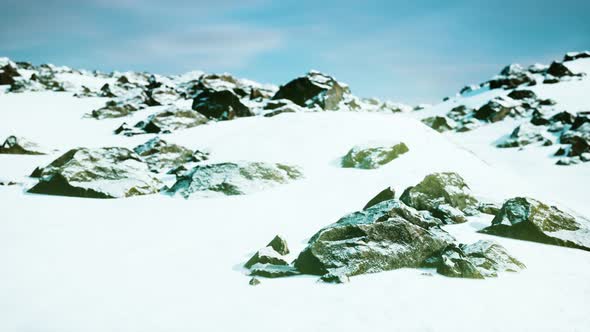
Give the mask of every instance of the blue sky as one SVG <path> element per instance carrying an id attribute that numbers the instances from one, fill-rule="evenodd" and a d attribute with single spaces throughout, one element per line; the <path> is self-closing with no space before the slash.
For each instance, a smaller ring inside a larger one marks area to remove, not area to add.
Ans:
<path id="1" fill-rule="evenodd" d="M 282 0 L 218 0 L 214 1 L 184 0 L 159 1 L 155 0 L 3 0 L 0 15 L 0 55 L 36 63 L 52 63 L 79 68 L 110 70 L 142 70 L 171 74 L 196 69 L 212 72 L 226 72 L 263 82 L 281 84 L 312 69 L 320 70 L 350 84 L 352 92 L 360 96 L 371 96 L 411 103 L 434 102 L 454 93 L 466 84 L 481 82 L 496 73 L 506 64 L 514 62 L 528 64 L 561 58 L 566 51 L 590 49 L 590 0 L 537 1 L 471 0 L 358 1 Z"/>

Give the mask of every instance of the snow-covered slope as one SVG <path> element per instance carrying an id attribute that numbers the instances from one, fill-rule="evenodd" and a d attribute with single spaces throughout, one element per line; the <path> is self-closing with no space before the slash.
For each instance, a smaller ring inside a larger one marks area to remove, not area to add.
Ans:
<path id="1" fill-rule="evenodd" d="M 349 213 L 361 209 L 370 198 L 389 185 L 399 193 L 434 172 L 452 171 L 461 174 L 479 200 L 499 203 L 513 196 L 531 196 L 580 216 L 590 217 L 585 197 L 590 173 L 590 162 L 565 167 L 556 165 L 546 147 L 530 147 L 521 151 L 496 148 L 492 143 L 510 132 L 520 120 L 509 119 L 480 127 L 466 133 L 439 133 L 425 126 L 419 119 L 444 113 L 461 103 L 477 108 L 493 97 L 509 92 L 497 89 L 466 97 L 457 97 L 419 112 L 294 112 L 271 117 L 254 116 L 213 122 L 159 136 L 169 142 L 210 153 L 208 164 L 239 161 L 250 161 L 291 164 L 301 167 L 304 178 L 246 195 L 207 198 L 170 196 L 161 194 L 105 200 L 31 194 L 25 191 L 39 180 L 28 177 L 37 166 L 44 166 L 73 147 L 136 147 L 157 134 L 126 136 L 112 133 L 123 122 L 134 123 L 167 106 L 150 106 L 136 111 L 124 118 L 98 120 L 84 116 L 106 103 L 104 97 L 76 98 L 72 92 L 29 92 L 0 94 L 1 138 L 17 133 L 56 151 L 48 155 L 0 155 L 0 180 L 20 183 L 0 188 L 0 331 L 232 331 L 384 331 L 401 330 L 430 331 L 583 331 L 590 327 L 587 308 L 590 291 L 590 254 L 585 251 L 491 236 L 475 232 L 489 225 L 493 216 L 480 213 L 465 223 L 443 227 L 460 241 L 468 243 L 489 238 L 503 245 L 512 255 L 527 265 L 525 270 L 485 280 L 455 279 L 436 274 L 430 269 L 404 269 L 352 277 L 350 284 L 334 285 L 318 282 L 316 277 L 304 276 L 262 280 L 261 284 L 252 288 L 243 265 L 261 246 L 280 233 L 288 240 L 293 260 L 316 231 Z M 340 159 L 353 147 L 373 142 L 404 142 L 410 151 L 378 169 L 369 170 L 340 167 Z M 588 80 L 530 87 L 540 96 L 553 99 L 573 111 L 586 110 Z M 168 184 L 174 183 L 173 175 L 158 174 Z M 571 63 L 586 69 L 588 58 Z"/>

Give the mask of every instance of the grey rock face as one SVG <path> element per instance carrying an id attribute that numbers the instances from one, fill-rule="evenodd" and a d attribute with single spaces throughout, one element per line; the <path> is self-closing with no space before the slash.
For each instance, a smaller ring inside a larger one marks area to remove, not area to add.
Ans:
<path id="1" fill-rule="evenodd" d="M 177 182 L 166 191 L 171 194 L 179 194 L 187 198 L 191 196 L 239 195 L 246 194 L 266 189 L 280 184 L 284 184 L 302 177 L 302 172 L 298 167 L 289 165 L 258 162 L 240 162 L 238 163 L 224 163 L 203 165 L 199 165 L 179 176 Z"/>
<path id="2" fill-rule="evenodd" d="M 157 193 L 162 183 L 152 175 L 148 167 L 137 154 L 125 148 L 110 147 L 93 149 L 82 148 L 72 149 L 44 168 L 38 171 L 40 178 L 39 182 L 28 191 L 42 194 L 99 198 L 117 198 Z"/>
<path id="3" fill-rule="evenodd" d="M 436 217 L 441 219 L 446 223 L 459 223 L 467 221 L 465 215 L 471 215 L 475 213 L 479 202 L 472 196 L 469 188 L 461 176 L 455 173 L 435 173 L 427 176 L 416 186 L 407 188 L 399 199 L 404 203 L 418 210 L 425 210 L 430 212 Z"/>
<path id="4" fill-rule="evenodd" d="M 355 146 L 342 158 L 341 163 L 342 167 L 347 168 L 374 169 L 378 168 L 392 161 L 410 150 L 405 143 L 401 142 L 399 143 L 387 146 L 385 145 L 373 144 L 361 146 Z"/>
<path id="5" fill-rule="evenodd" d="M 506 201 L 492 222 L 491 226 L 480 231 L 483 233 L 524 240 L 582 249 L 586 250 L 590 250 L 590 229 L 588 220 L 577 219 L 573 216 L 553 206 L 546 205 L 541 202 L 531 198 L 521 197 L 516 197 Z"/>
<path id="6" fill-rule="evenodd" d="M 133 128 L 129 127 L 125 124 L 115 131 L 116 134 L 122 134 L 128 136 L 151 133 L 156 134 L 162 133 L 163 134 L 179 130 L 191 128 L 204 124 L 208 122 L 207 118 L 201 114 L 193 110 L 187 109 L 182 109 L 174 106 L 149 116 L 146 120 L 138 122 Z"/>

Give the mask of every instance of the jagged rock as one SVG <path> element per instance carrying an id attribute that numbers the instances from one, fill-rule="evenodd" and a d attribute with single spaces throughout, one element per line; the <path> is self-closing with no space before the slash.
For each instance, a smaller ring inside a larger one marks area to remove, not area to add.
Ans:
<path id="1" fill-rule="evenodd" d="M 552 145 L 553 143 L 552 138 L 548 135 L 546 135 L 544 131 L 533 125 L 523 123 L 515 128 L 511 134 L 507 139 L 502 142 L 495 145 L 500 148 L 505 148 L 520 147 L 528 145 L 534 143 L 541 143 L 545 146 Z"/>
<path id="2" fill-rule="evenodd" d="M 406 189 L 400 198 L 404 203 L 418 210 L 425 210 L 429 212 L 446 223 L 461 223 L 466 221 L 465 215 L 472 215 L 476 213 L 478 202 L 471 194 L 468 186 L 459 174 L 448 172 L 446 173 L 434 173 L 427 176 L 417 185 Z"/>
<path id="3" fill-rule="evenodd" d="M 386 146 L 379 144 L 371 144 L 355 146 L 341 159 L 341 166 L 345 168 L 376 169 L 388 163 L 397 158 L 401 155 L 409 151 L 408 147 L 405 143 L 401 142 L 393 145 Z"/>
<path id="4" fill-rule="evenodd" d="M 527 99 L 536 99 L 537 97 L 535 93 L 533 91 L 529 90 L 514 90 L 508 94 L 508 97 L 518 100 Z"/>
<path id="5" fill-rule="evenodd" d="M 302 273 L 316 275 L 325 275 L 327 280 L 340 279 L 344 276 L 352 276 L 367 273 L 373 273 L 407 267 L 418 267 L 422 265 L 424 260 L 445 248 L 454 238 L 437 226 L 441 221 L 419 212 L 397 200 L 387 200 L 364 211 L 355 212 L 342 218 L 337 222 L 324 228 L 315 234 L 310 240 L 307 247 L 302 251 L 294 263 L 295 267 Z"/>
<path id="6" fill-rule="evenodd" d="M 566 66 L 559 62 L 552 62 L 547 71 L 547 75 L 548 74 L 554 77 L 560 78 L 566 76 L 572 76 L 574 75 Z"/>
<path id="7" fill-rule="evenodd" d="M 170 133 L 177 130 L 192 128 L 204 124 L 208 122 L 207 118 L 201 114 L 193 110 L 187 109 L 182 109 L 174 106 L 151 115 L 144 121 L 140 121 L 132 128 L 125 124 L 114 131 L 117 134 L 121 133 L 127 136 L 140 135 L 138 134 L 152 133 L 156 134 L 161 133 Z"/>
<path id="8" fill-rule="evenodd" d="M 250 276 L 257 276 L 269 278 L 275 278 L 291 276 L 301 274 L 294 267 L 287 265 L 262 264 L 261 264 L 254 264 L 250 269 Z"/>
<path id="9" fill-rule="evenodd" d="M 99 198 L 116 198 L 150 194 L 158 192 L 161 185 L 160 181 L 153 176 L 146 165 L 137 154 L 125 148 L 110 147 L 92 149 L 82 148 L 72 149 L 45 167 L 40 172 L 40 180 L 29 192 L 42 194 Z"/>
<path id="10" fill-rule="evenodd" d="M 92 111 L 91 116 L 99 120 L 109 118 L 113 118 L 124 117 L 138 110 L 136 107 L 130 104 L 122 104 L 112 100 L 107 102 L 106 102 L 105 106 L 99 109 Z"/>
<path id="11" fill-rule="evenodd" d="M 371 207 L 375 205 L 384 201 L 394 199 L 395 197 L 395 190 L 391 187 L 387 187 L 380 192 L 368 202 L 367 203 L 363 208 L 363 210 L 366 210 Z"/>
<path id="12" fill-rule="evenodd" d="M 452 130 L 456 127 L 456 123 L 452 120 L 446 117 L 442 116 L 434 116 L 426 118 L 420 120 L 428 126 L 437 131 L 442 133 L 443 132 Z"/>
<path id="13" fill-rule="evenodd" d="M 351 94 L 348 86 L 337 81 L 332 77 L 315 71 L 311 71 L 305 76 L 297 78 L 282 86 L 273 97 L 273 99 L 287 99 L 302 107 L 312 107 L 317 105 L 324 110 L 337 110 L 347 94 Z"/>
<path id="14" fill-rule="evenodd" d="M 562 111 L 552 116 L 550 120 L 552 122 L 560 122 L 566 124 L 574 124 L 576 117 L 572 114 L 566 111 Z"/>
<path id="15" fill-rule="evenodd" d="M 37 144 L 29 141 L 25 138 L 13 136 L 9 136 L 0 147 L 0 154 L 16 154 L 35 155 L 39 155 L 46 154 L 46 151 Z"/>
<path id="16" fill-rule="evenodd" d="M 518 239 L 581 249 L 586 250 L 590 250 L 590 223 L 586 220 L 578 219 L 554 206 L 550 206 L 531 198 L 521 197 L 517 197 L 508 200 L 504 203 L 500 211 L 492 221 L 492 225 L 479 231 L 483 233 Z"/>
<path id="17" fill-rule="evenodd" d="M 532 115 L 530 122 L 532 124 L 536 126 L 544 126 L 552 124 L 551 120 L 546 117 L 543 113 L 538 110 L 535 110 Z"/>
<path id="18" fill-rule="evenodd" d="M 174 88 L 166 86 L 161 86 L 147 91 L 148 98 L 149 96 L 151 106 L 169 105 L 173 103 L 180 98 L 180 97 Z"/>
<path id="19" fill-rule="evenodd" d="M 580 130 L 581 127 L 589 123 L 590 123 L 590 116 L 587 114 L 577 114 L 575 118 L 574 122 L 571 127 L 572 130 Z M 583 131 L 590 132 L 588 129 L 582 130 Z"/>
<path id="20" fill-rule="evenodd" d="M 148 165 L 151 171 L 155 172 L 159 172 L 163 170 L 172 169 L 189 162 L 193 162 L 202 161 L 208 159 L 208 154 L 202 155 L 204 153 L 197 151 L 199 157 L 204 159 L 198 159 L 193 151 L 184 147 L 175 144 L 171 144 L 157 137 L 156 137 L 134 148 L 134 152 L 138 154 Z"/>
<path id="21" fill-rule="evenodd" d="M 166 191 L 170 194 L 179 194 L 186 198 L 190 196 L 235 195 L 241 195 L 255 192 L 269 188 L 280 184 L 284 184 L 302 177 L 302 172 L 298 167 L 276 163 L 276 164 L 261 162 L 242 162 L 232 163 L 228 162 L 216 164 L 199 165 L 181 175 L 173 186 Z"/>
<path id="22" fill-rule="evenodd" d="M 518 103 L 500 98 L 495 98 L 482 106 L 472 114 L 477 119 L 484 121 L 491 122 L 497 122 L 503 120 L 507 115 L 514 116 L 518 116 L 523 115 L 524 111 Z"/>
<path id="23" fill-rule="evenodd" d="M 581 52 L 568 52 L 564 57 L 563 61 L 565 62 L 567 61 L 571 61 L 584 58 L 590 58 L 590 51 L 585 51 Z"/>
<path id="24" fill-rule="evenodd" d="M 239 117 L 246 117 L 254 115 L 247 106 L 243 104 L 238 96 L 233 91 L 225 90 L 217 91 L 210 89 L 204 89 L 193 99 L 192 109 L 193 109 L 207 117 L 219 120 L 230 120 Z"/>
<path id="25" fill-rule="evenodd" d="M 101 91 L 100 96 L 102 97 L 113 98 L 117 96 L 112 92 L 108 83 L 107 83 L 103 85 L 100 90 Z"/>
<path id="26" fill-rule="evenodd" d="M 490 241 L 481 240 L 470 245 L 462 244 L 458 246 L 454 244 L 449 245 L 438 255 L 427 260 L 426 266 L 432 266 L 437 268 L 437 272 L 446 276 L 453 277 L 481 279 L 491 277 L 497 277 L 497 272 L 516 272 L 525 268 L 525 265 L 507 253 L 506 249 L 497 243 Z"/>
<path id="27" fill-rule="evenodd" d="M 260 284 L 261 283 L 260 280 L 255 277 L 252 277 L 249 282 L 249 285 L 254 286 L 256 286 Z"/>
<path id="28" fill-rule="evenodd" d="M 286 255 L 290 253 L 288 247 L 287 242 L 282 236 L 278 235 L 276 235 L 267 245 L 267 247 L 271 247 L 273 249 L 278 253 L 282 255 Z"/>
<path id="29" fill-rule="evenodd" d="M 524 84 L 533 85 L 536 83 L 535 79 L 532 75 L 519 65 L 517 64 L 505 67 L 501 72 L 500 75 L 498 75 L 488 82 L 490 89 L 495 89 L 499 88 L 512 89 L 516 88 Z"/>
<path id="30" fill-rule="evenodd" d="M 0 85 L 11 85 L 15 83 L 15 79 L 13 78 L 21 76 L 17 70 L 16 68 L 12 67 L 9 63 L 0 68 Z"/>
<path id="31" fill-rule="evenodd" d="M 268 246 L 256 252 L 245 264 L 244 267 L 248 268 L 252 268 L 256 264 L 262 264 L 281 265 L 285 266 L 289 264 L 287 262 L 283 256 L 270 246 Z"/>

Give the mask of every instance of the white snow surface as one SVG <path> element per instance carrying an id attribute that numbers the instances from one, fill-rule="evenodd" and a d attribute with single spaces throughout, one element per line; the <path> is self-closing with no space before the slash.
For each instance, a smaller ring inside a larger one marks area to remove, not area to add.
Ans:
<path id="1" fill-rule="evenodd" d="M 445 227 L 460 241 L 468 243 L 491 238 L 506 247 L 509 253 L 528 266 L 520 273 L 503 273 L 497 278 L 474 280 L 447 278 L 428 270 L 406 269 L 353 277 L 350 283 L 339 285 L 317 283 L 317 277 L 305 276 L 262 280 L 260 285 L 252 287 L 242 265 L 277 234 L 283 234 L 292 250 L 288 260 L 294 259 L 312 234 L 348 213 L 361 209 L 370 198 L 389 185 L 399 193 L 434 172 L 453 171 L 463 176 L 477 198 L 499 202 L 515 196 L 530 196 L 586 217 L 590 216 L 587 197 L 590 163 L 557 167 L 549 156 L 556 147 L 537 147 L 523 150 L 495 148 L 492 142 L 514 129 L 519 120 L 507 120 L 465 133 L 440 134 L 420 123 L 419 118 L 448 111 L 459 104 L 479 105 L 508 91 L 490 90 L 468 97 L 457 97 L 428 109 L 412 113 L 331 112 L 282 114 L 273 118 L 255 117 L 212 123 L 162 136 L 165 141 L 212 152 L 210 162 L 245 160 L 275 162 L 297 165 L 303 169 L 304 179 L 245 196 L 182 199 L 159 194 L 121 199 L 99 200 L 27 194 L 25 190 L 35 182 L 28 177 L 35 167 L 45 165 L 72 147 L 122 146 L 131 148 L 150 139 L 153 135 L 128 137 L 113 135 L 111 131 L 123 122 L 134 123 L 152 113 L 155 108 L 141 110 L 126 119 L 96 120 L 82 117 L 105 103 L 103 98 L 73 98 L 71 93 L 43 92 L 0 95 L 0 140 L 14 133 L 61 152 L 46 156 L 0 155 L 0 179 L 25 183 L 21 186 L 0 187 L 0 331 L 336 331 L 586 331 L 590 329 L 590 252 L 484 235 L 475 232 L 491 223 L 492 216 L 480 215 L 463 224 Z M 338 160 L 353 146 L 371 141 L 405 141 L 410 151 L 377 170 L 341 169 Z M 580 111 L 590 104 L 588 79 L 559 84 L 531 87 L 540 97 L 556 98 L 559 107 Z M 590 58 L 566 63 L 581 68 L 590 64 Z"/>

